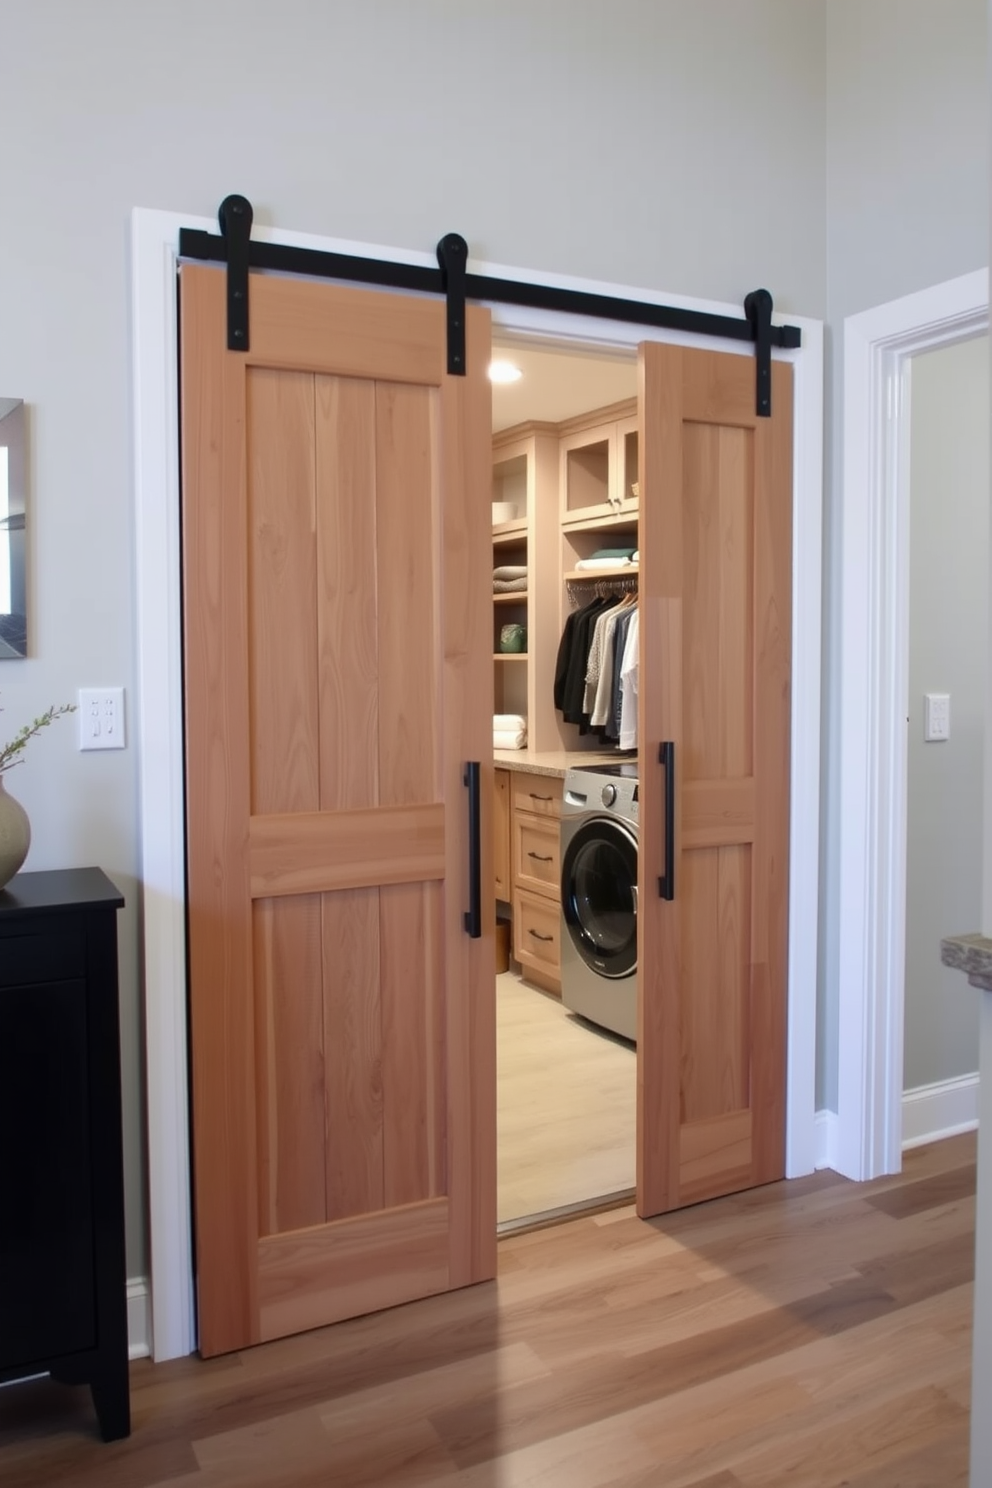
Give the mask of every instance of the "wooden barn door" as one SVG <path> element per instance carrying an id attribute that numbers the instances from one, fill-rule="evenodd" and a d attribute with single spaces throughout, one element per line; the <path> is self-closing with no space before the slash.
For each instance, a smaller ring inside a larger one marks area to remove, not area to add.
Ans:
<path id="1" fill-rule="evenodd" d="M 482 939 L 465 934 L 469 871 L 467 760 L 483 761 L 481 803 L 491 802 L 491 621 L 487 596 L 490 436 L 488 313 L 468 312 L 468 378 L 448 377 L 443 303 L 310 281 L 252 276 L 250 353 L 226 351 L 226 274 L 212 267 L 181 269 L 184 614 L 190 999 L 197 1281 L 201 1353 L 211 1355 L 491 1277 L 495 1270 L 495 1065 L 493 923 L 488 819 L 482 823 Z"/>
<path id="2" fill-rule="evenodd" d="M 754 358 L 648 343 L 641 347 L 640 822 L 638 1101 L 638 1211 L 649 1215 L 784 1176 L 785 1130 L 791 646 L 792 377 L 789 365 L 773 363 L 772 418 L 756 418 Z M 659 878 L 665 875 L 672 898 L 660 897 Z M 659 761 L 661 745 L 672 745 L 668 764 Z M 671 806 L 670 853 L 664 839 Z"/>

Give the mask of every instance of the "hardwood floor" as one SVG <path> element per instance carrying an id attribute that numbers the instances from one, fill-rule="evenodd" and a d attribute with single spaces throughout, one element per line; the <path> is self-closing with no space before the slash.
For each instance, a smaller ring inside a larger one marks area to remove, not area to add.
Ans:
<path id="1" fill-rule="evenodd" d="M 123 1443 L 99 1443 L 87 1391 L 38 1381 L 0 1390 L 0 1482 L 7 1488 L 166 1488 L 321 1488 L 325 1485 L 462 1488 L 962 1488 L 966 1485 L 974 1222 L 974 1136 L 963 1136 L 906 1153 L 904 1174 L 859 1187 L 828 1172 L 708 1203 L 645 1224 L 627 1207 L 502 1240 L 498 1282 L 215 1359 L 132 1365 L 133 1435 Z"/>
<path id="2" fill-rule="evenodd" d="M 557 999 L 523 983 L 514 971 L 497 976 L 498 1144 L 498 1218 L 501 1223 L 635 1188 L 636 1057 L 633 1044 L 594 1028 L 565 1009 Z"/>

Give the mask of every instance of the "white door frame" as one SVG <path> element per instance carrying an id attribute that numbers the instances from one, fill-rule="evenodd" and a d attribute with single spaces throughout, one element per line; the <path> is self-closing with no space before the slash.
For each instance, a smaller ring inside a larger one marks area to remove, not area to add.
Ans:
<path id="1" fill-rule="evenodd" d="M 179 450 L 176 269 L 179 226 L 217 230 L 210 219 L 136 208 L 132 215 L 132 324 L 138 663 L 137 723 L 140 776 L 141 862 L 153 1355 L 158 1361 L 192 1352 L 196 1341 L 192 1265 L 187 1076 L 179 510 Z M 778 353 L 795 366 L 793 603 L 792 788 L 789 941 L 787 1171 L 790 1177 L 812 1171 L 815 1159 L 814 1081 L 819 807 L 819 709 L 822 474 L 823 337 L 820 321 L 788 315 L 802 329 L 802 348 Z M 604 347 L 629 347 L 650 338 L 753 355 L 746 344 L 504 305 L 493 305 L 494 327 L 502 331 Z M 472 272 L 740 317 L 739 306 L 475 262 Z M 259 228 L 253 236 L 268 241 L 436 267 L 430 254 Z"/>
<path id="2" fill-rule="evenodd" d="M 909 440 L 911 361 L 918 353 L 966 339 L 988 330 L 988 272 L 985 268 L 847 318 L 844 325 L 843 472 L 841 503 L 840 765 L 838 815 L 838 1112 L 831 1147 L 820 1159 L 857 1181 L 901 1170 L 906 883 L 909 566 Z"/>

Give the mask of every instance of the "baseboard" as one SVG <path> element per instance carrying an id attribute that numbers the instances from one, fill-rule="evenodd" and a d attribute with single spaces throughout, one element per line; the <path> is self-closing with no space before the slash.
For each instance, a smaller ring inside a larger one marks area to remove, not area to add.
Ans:
<path id="1" fill-rule="evenodd" d="M 836 1155 L 838 1148 L 839 1126 L 839 1117 L 837 1113 L 824 1109 L 815 1113 L 815 1166 L 817 1170 L 825 1168 L 836 1168 Z"/>
<path id="2" fill-rule="evenodd" d="M 151 1320 L 150 1291 L 147 1277 L 140 1276 L 127 1280 L 127 1308 L 129 1351 L 129 1357 L 131 1360 L 151 1356 Z"/>
<path id="3" fill-rule="evenodd" d="M 905 1150 L 976 1128 L 978 1124 L 979 1096 L 979 1074 L 974 1073 L 945 1081 L 923 1086 L 904 1092 L 902 1104 L 903 1128 L 902 1148 Z"/>

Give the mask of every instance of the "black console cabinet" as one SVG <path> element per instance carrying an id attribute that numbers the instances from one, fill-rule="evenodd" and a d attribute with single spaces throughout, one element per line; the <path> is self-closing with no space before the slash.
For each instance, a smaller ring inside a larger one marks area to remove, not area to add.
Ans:
<path id="1" fill-rule="evenodd" d="M 98 868 L 18 873 L 0 893 L 0 1381 L 48 1371 L 61 1382 L 89 1384 L 103 1437 L 108 1440 L 128 1435 L 130 1426 L 122 1161 L 116 912 L 125 902 L 116 887 Z"/>

